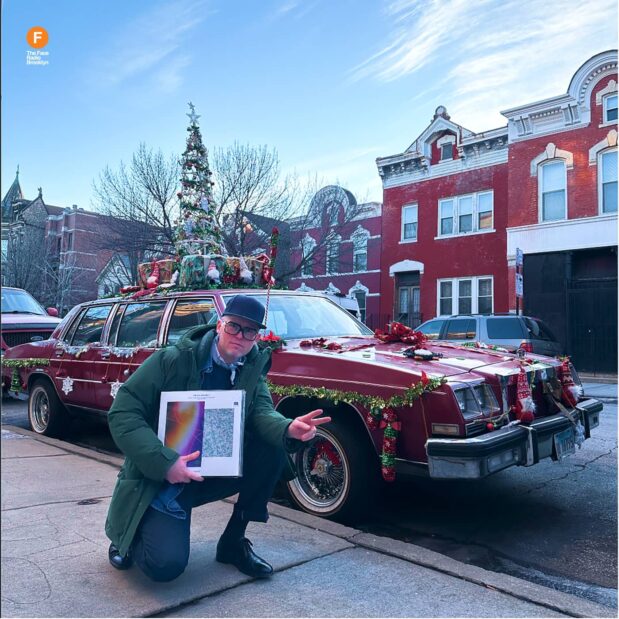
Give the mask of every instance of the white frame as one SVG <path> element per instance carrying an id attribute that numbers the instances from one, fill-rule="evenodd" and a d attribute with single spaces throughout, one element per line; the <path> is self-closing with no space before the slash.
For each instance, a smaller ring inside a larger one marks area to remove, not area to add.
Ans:
<path id="1" fill-rule="evenodd" d="M 336 274 L 339 272 L 341 247 L 340 248 L 341 241 L 341 237 L 338 235 L 327 244 L 326 253 L 325 274 Z M 337 270 L 330 270 L 330 260 L 333 256 L 334 254 L 337 262 Z M 335 254 L 332 253 L 335 248 Z"/>
<path id="2" fill-rule="evenodd" d="M 442 198 L 438 200 L 438 210 L 437 239 L 465 236 L 469 236 L 475 234 L 483 234 L 491 232 L 495 232 L 494 205 L 494 190 L 490 189 L 477 192 Z M 490 195 L 492 200 L 492 207 L 490 211 L 492 218 L 492 226 L 489 228 L 478 229 L 479 217 L 479 210 L 478 212 L 479 198 L 481 195 Z M 460 206 L 460 200 L 471 197 L 472 201 L 472 230 L 468 232 L 460 232 L 459 228 Z M 442 204 L 450 201 L 453 203 L 452 220 L 452 234 L 441 234 L 441 223 L 442 219 L 441 214 Z"/>
<path id="3" fill-rule="evenodd" d="M 459 291 L 459 286 L 461 281 L 471 281 L 471 292 L 472 296 L 471 303 L 471 314 L 475 314 L 479 313 L 479 284 L 481 280 L 491 280 L 491 313 L 494 313 L 494 294 L 495 290 L 494 283 L 494 277 L 491 275 L 482 275 L 480 276 L 469 276 L 454 278 L 445 278 L 437 279 L 436 284 L 436 317 L 445 317 L 459 314 L 458 308 L 458 304 L 460 296 Z M 452 285 L 451 308 L 451 313 L 447 314 L 441 314 L 440 304 L 441 296 L 441 284 L 449 281 Z"/>
<path id="4" fill-rule="evenodd" d="M 608 124 L 617 123 L 617 119 L 610 120 L 607 118 L 608 108 L 608 101 L 613 97 L 618 98 L 618 102 L 619 104 L 618 92 L 613 92 L 615 93 L 610 93 L 604 96 L 602 101 L 603 105 L 603 118 L 602 120 L 603 124 Z"/>
<path id="5" fill-rule="evenodd" d="M 617 152 L 617 148 L 610 148 L 602 151 L 598 153 L 597 158 L 597 180 L 598 202 L 598 215 L 610 215 L 615 214 L 618 212 L 614 211 L 605 212 L 603 209 L 603 170 L 602 157 L 607 154 L 611 152 Z"/>
<path id="6" fill-rule="evenodd" d="M 401 235 L 400 242 L 416 242 L 418 238 L 418 204 L 413 202 L 412 204 L 404 205 L 401 210 Z M 414 209 L 415 215 L 414 221 L 409 223 L 416 223 L 417 227 L 416 232 L 414 237 L 405 238 L 404 234 L 405 220 L 404 214 L 406 210 L 411 210 Z"/>
<path id="7" fill-rule="evenodd" d="M 564 221 L 568 219 L 568 197 L 567 174 L 567 164 L 566 160 L 559 158 L 552 158 L 554 159 L 549 159 L 538 165 L 538 171 L 537 175 L 538 181 L 538 223 L 554 223 L 560 221 Z M 563 167 L 564 205 L 564 217 L 560 219 L 547 220 L 543 219 L 543 190 L 544 166 L 557 163 L 561 163 Z"/>

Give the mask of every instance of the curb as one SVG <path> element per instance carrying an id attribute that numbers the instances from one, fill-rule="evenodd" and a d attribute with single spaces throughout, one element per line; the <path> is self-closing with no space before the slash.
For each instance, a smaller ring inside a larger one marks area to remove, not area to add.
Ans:
<path id="1" fill-rule="evenodd" d="M 413 544 L 365 533 L 357 529 L 273 503 L 269 503 L 269 514 L 315 530 L 341 538 L 357 546 L 387 555 L 482 586 L 572 617 L 616 617 L 615 609 L 512 576 L 487 570 L 461 562 L 436 552 Z M 45 437 L 19 427 L 4 425 L 4 429 L 83 457 L 119 468 L 123 461 L 123 457 L 105 454 L 67 443 L 53 438 Z M 228 498 L 224 502 L 233 503 L 232 499 Z"/>

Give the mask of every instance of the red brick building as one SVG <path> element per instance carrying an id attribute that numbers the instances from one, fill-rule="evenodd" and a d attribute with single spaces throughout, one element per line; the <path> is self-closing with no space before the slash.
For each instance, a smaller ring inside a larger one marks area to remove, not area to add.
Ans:
<path id="1" fill-rule="evenodd" d="M 617 372 L 617 52 L 613 49 L 590 58 L 575 73 L 564 95 L 503 111 L 509 125 L 476 134 L 453 122 L 441 105 L 426 129 L 404 153 L 376 159 L 383 182 L 382 241 L 383 248 L 379 311 L 412 326 L 438 315 L 516 311 L 516 248 L 524 253 L 523 275 L 524 291 L 520 310 L 548 321 L 579 369 Z"/>
<path id="2" fill-rule="evenodd" d="M 476 134 L 453 122 L 443 106 L 439 106 L 429 126 L 404 153 L 378 159 L 377 163 L 384 189 L 382 228 L 383 245 L 380 312 L 412 327 L 437 315 L 508 311 L 508 295 L 504 283 L 507 277 L 506 246 L 508 168 L 507 127 Z"/>
<path id="3" fill-rule="evenodd" d="M 509 163 L 507 240 L 508 282 L 514 282 L 516 247 L 523 251 L 524 313 L 537 315 L 548 322 L 580 368 L 616 372 L 617 350 L 617 51 L 611 50 L 593 56 L 576 71 L 565 94 L 503 111 L 508 121 L 509 145 Z M 514 286 L 509 285 L 510 310 L 516 307 Z"/>
<path id="4" fill-rule="evenodd" d="M 373 328 L 381 327 L 388 316 L 381 316 L 379 309 L 379 289 L 381 265 L 381 204 L 374 202 L 358 204 L 352 193 L 338 186 L 332 185 L 323 188 L 316 193 L 309 207 L 309 216 L 290 221 L 291 231 L 291 253 L 290 264 L 292 268 L 299 267 L 288 282 L 289 289 L 294 289 L 323 291 L 343 295 L 358 301 L 362 320 Z"/>

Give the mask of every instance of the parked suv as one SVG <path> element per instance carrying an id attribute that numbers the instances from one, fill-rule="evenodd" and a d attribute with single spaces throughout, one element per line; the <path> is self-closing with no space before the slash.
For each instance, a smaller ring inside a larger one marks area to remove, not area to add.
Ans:
<path id="1" fill-rule="evenodd" d="M 550 356 L 563 355 L 563 348 L 547 325 L 539 319 L 531 317 L 511 314 L 493 314 L 491 315 L 457 315 L 446 317 L 437 317 L 422 324 L 415 329 L 425 334 L 429 339 L 449 341 L 460 343 L 468 341 L 478 341 L 491 345 L 497 345 L 512 351 L 521 348 L 528 352 Z"/>
<path id="2" fill-rule="evenodd" d="M 10 287 L 2 287 L 1 298 L 1 349 L 3 354 L 6 349 L 21 344 L 45 340 L 49 338 L 56 327 L 61 321 L 55 308 L 44 309 L 26 290 Z"/>

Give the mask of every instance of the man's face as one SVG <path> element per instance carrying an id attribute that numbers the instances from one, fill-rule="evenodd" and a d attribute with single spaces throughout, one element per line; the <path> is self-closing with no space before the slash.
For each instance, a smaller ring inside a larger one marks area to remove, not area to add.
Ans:
<path id="1" fill-rule="evenodd" d="M 217 332 L 219 336 L 218 350 L 223 359 L 228 363 L 232 363 L 249 352 L 254 344 L 254 340 L 249 340 L 244 337 L 241 330 L 235 335 L 227 332 L 225 328 L 226 323 L 233 323 L 244 328 L 249 328 L 259 330 L 260 326 L 253 322 L 242 317 L 230 316 L 224 316 L 217 324 Z M 227 329 L 231 330 L 235 325 L 230 325 Z"/>

